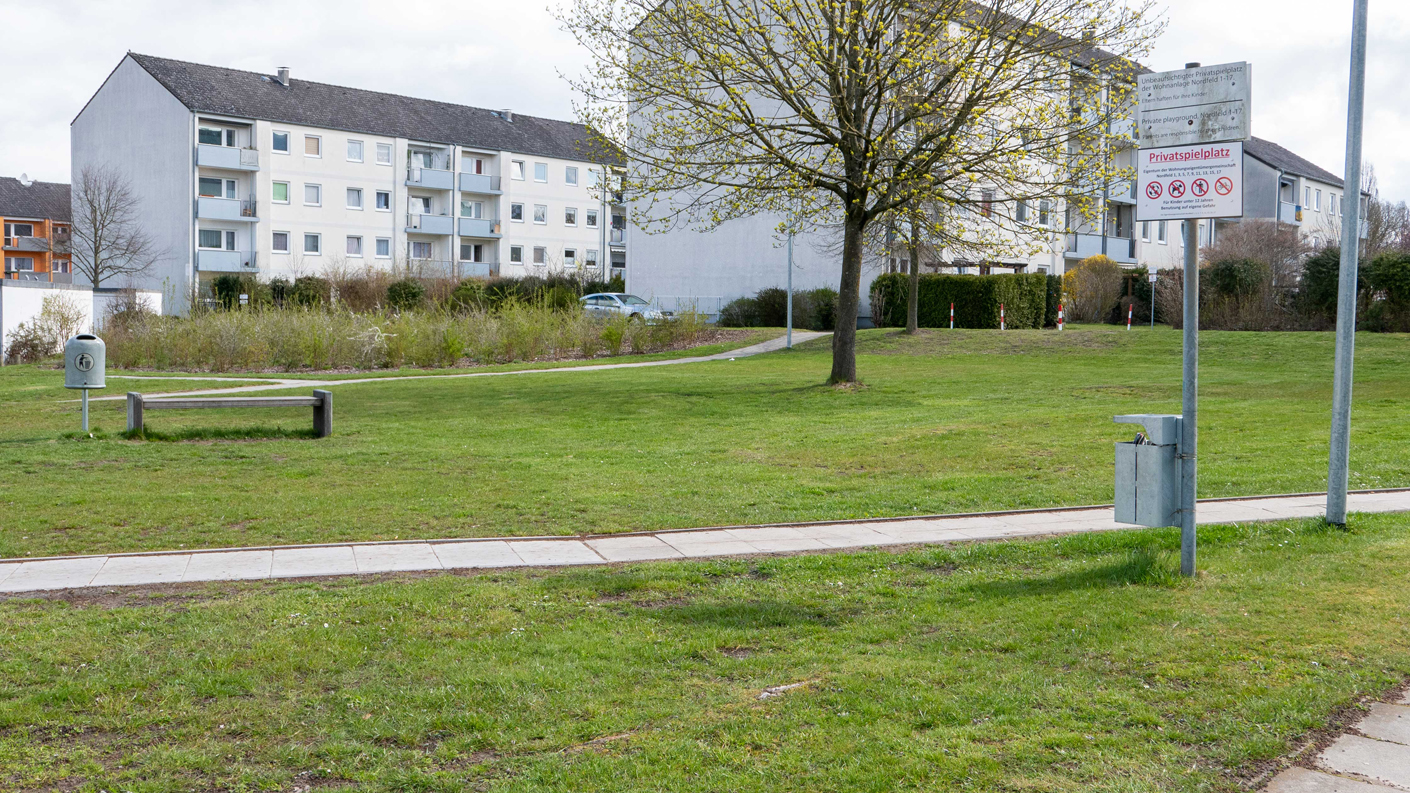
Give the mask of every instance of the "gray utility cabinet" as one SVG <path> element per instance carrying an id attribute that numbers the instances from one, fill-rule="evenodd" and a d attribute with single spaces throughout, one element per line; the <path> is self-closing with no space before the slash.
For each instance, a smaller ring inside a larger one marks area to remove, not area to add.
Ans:
<path id="1" fill-rule="evenodd" d="M 1182 417 L 1178 415 L 1140 414 L 1114 417 L 1114 422 L 1141 425 L 1146 429 L 1142 442 L 1115 443 L 1115 522 L 1153 527 L 1180 526 L 1179 510 L 1181 483 L 1181 470 L 1178 449 L 1181 433 Z"/>

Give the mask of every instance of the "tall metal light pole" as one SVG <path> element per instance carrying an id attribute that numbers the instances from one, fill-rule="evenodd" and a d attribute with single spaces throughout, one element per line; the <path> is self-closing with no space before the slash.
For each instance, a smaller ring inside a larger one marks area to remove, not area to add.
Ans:
<path id="1" fill-rule="evenodd" d="M 787 242 L 787 275 L 786 338 L 786 348 L 791 349 L 793 317 L 793 286 L 792 288 L 794 230 L 790 227 Z"/>
<path id="2" fill-rule="evenodd" d="M 1199 290 L 1198 255 L 1198 218 L 1184 221 L 1183 322 L 1183 342 L 1182 435 L 1179 448 L 1181 465 L 1181 573 L 1185 576 L 1194 576 L 1196 571 L 1197 442 Z M 1186 69 L 1199 68 L 1198 61 L 1185 64 Z"/>
<path id="3" fill-rule="evenodd" d="M 1347 196 L 1353 198 L 1342 229 L 1337 317 L 1333 406 L 1330 446 L 1326 521 L 1332 524 L 1345 526 L 1349 468 L 1349 440 L 1357 295 L 1361 209 L 1361 171 L 1365 81 L 1368 0 L 1354 0 L 1345 171 L 1344 203 Z"/>

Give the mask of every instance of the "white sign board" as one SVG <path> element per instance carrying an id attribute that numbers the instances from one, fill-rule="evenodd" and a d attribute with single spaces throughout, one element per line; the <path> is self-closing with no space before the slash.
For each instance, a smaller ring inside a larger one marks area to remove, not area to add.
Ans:
<path id="1" fill-rule="evenodd" d="M 1198 218 L 1230 218 L 1243 216 L 1243 142 L 1231 142 L 1162 148 L 1144 148 L 1136 150 L 1138 179 L 1136 220 L 1153 221 Z"/>
<path id="2" fill-rule="evenodd" d="M 1138 79 L 1139 99 L 1138 111 L 1139 135 L 1142 146 L 1161 147 L 1248 139 L 1250 132 L 1251 66 L 1246 61 L 1219 65 L 1140 75 Z"/>

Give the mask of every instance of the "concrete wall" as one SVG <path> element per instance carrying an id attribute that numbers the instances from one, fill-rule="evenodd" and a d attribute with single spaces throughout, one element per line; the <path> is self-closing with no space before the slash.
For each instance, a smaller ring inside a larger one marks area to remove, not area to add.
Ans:
<path id="1" fill-rule="evenodd" d="M 32 321 L 41 311 L 46 297 L 63 296 L 85 315 L 78 332 L 88 332 L 92 330 L 94 304 L 93 293 L 89 288 L 71 285 L 6 280 L 0 280 L 0 362 L 8 357 L 11 337 L 20 324 Z"/>
<path id="2" fill-rule="evenodd" d="M 145 228 L 153 237 L 162 260 L 145 275 L 132 279 L 132 283 L 105 281 L 100 287 L 134 286 L 162 290 L 165 284 L 176 296 L 168 310 L 184 312 L 193 263 L 194 132 L 192 114 L 131 58 L 125 58 L 71 124 L 72 182 L 76 189 L 85 166 L 109 166 L 126 177 L 140 204 L 137 210 Z M 74 217 L 80 216 L 75 205 Z"/>

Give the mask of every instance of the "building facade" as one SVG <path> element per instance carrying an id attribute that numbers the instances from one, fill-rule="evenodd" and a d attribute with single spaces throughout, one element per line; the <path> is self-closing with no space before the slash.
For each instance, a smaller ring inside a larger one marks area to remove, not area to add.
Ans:
<path id="1" fill-rule="evenodd" d="M 23 176 L 19 179 L 0 176 L 0 221 L 3 225 L 4 279 L 72 284 L 72 266 L 69 252 L 71 223 L 70 188 L 68 184 L 32 181 Z"/>
<path id="2" fill-rule="evenodd" d="M 261 74 L 129 53 L 70 125 L 74 172 L 105 165 L 125 175 L 144 204 L 141 212 L 160 248 L 161 259 L 139 286 L 163 286 L 172 297 L 167 306 L 178 312 L 222 273 L 252 274 L 264 279 L 315 275 L 336 268 L 395 268 L 415 275 L 464 277 L 594 270 L 609 275 L 626 267 L 625 210 L 609 187 L 621 159 L 579 124 L 293 79 L 287 69 Z"/>

